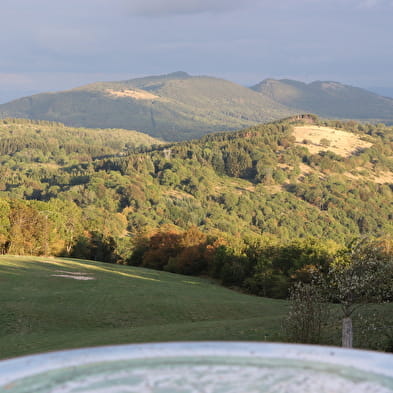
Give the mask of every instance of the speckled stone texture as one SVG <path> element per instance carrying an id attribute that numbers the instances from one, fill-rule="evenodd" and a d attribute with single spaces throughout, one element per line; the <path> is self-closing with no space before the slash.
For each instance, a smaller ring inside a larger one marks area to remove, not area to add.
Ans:
<path id="1" fill-rule="evenodd" d="M 199 393 L 388 393 L 393 393 L 393 355 L 379 353 L 323 347 L 277 344 L 239 343 L 175 343 L 171 344 L 154 344 L 107 347 L 59 352 L 16 359 L 0 362 L 0 392 L 17 393 Z"/>

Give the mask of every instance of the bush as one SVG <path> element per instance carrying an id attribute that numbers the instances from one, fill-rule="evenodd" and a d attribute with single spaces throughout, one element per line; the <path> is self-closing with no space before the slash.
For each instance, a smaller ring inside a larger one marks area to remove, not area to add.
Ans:
<path id="1" fill-rule="evenodd" d="M 320 343 L 322 334 L 323 327 L 327 324 L 329 315 L 329 308 L 320 287 L 312 283 L 308 284 L 298 282 L 290 289 L 290 310 L 287 317 L 284 321 L 284 328 L 288 341 L 292 342 L 316 344 Z"/>

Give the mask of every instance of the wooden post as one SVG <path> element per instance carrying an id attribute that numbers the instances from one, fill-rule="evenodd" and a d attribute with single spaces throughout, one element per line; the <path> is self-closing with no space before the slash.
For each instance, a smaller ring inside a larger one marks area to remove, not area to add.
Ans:
<path id="1" fill-rule="evenodd" d="M 345 317 L 347 318 L 343 318 L 342 325 L 342 347 L 347 348 L 352 348 L 353 344 L 353 336 L 352 319 L 349 317 Z"/>

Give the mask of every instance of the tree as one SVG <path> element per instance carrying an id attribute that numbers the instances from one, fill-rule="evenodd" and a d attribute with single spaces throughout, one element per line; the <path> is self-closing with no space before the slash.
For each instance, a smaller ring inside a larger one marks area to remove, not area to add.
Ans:
<path id="1" fill-rule="evenodd" d="M 30 206 L 25 202 L 14 200 L 11 205 L 11 209 L 9 217 L 10 227 L 8 253 L 18 255 L 44 255 L 48 253 L 49 246 L 48 241 L 48 237 L 51 230 L 51 223 L 49 222 L 47 217 L 34 208 Z"/>
<path id="2" fill-rule="evenodd" d="M 392 243 L 362 238 L 353 242 L 345 249 L 338 252 L 326 274 L 322 269 L 313 271 L 311 282 L 297 282 L 290 291 L 291 309 L 285 321 L 285 328 L 289 339 L 300 342 L 313 343 L 319 342 L 323 323 L 328 322 L 327 315 L 323 313 L 329 309 L 329 304 L 336 304 L 340 306 L 342 322 L 342 347 L 352 347 L 353 337 L 352 316 L 359 308 L 370 303 L 379 304 L 393 299 L 393 262 Z"/>
<path id="3" fill-rule="evenodd" d="M 243 151 L 239 150 L 240 151 L 234 150 L 227 153 L 225 164 L 227 175 L 235 177 L 241 177 L 246 175 L 247 169 L 250 169 L 252 166 L 252 161 L 249 155 Z"/>
<path id="4" fill-rule="evenodd" d="M 340 253 L 330 268 L 325 281 L 328 299 L 336 303 L 340 303 L 342 315 L 342 347 L 352 347 L 353 337 L 352 316 L 355 310 L 367 303 L 379 303 L 383 301 L 392 299 L 393 277 L 393 265 L 392 254 L 386 251 L 380 242 L 371 240 L 366 238 L 363 238 L 354 242 L 344 251 Z"/>
<path id="5" fill-rule="evenodd" d="M 6 253 L 9 250 L 7 250 L 9 243 L 9 238 L 10 224 L 9 217 L 11 208 L 7 200 L 0 199 L 0 254 Z"/>

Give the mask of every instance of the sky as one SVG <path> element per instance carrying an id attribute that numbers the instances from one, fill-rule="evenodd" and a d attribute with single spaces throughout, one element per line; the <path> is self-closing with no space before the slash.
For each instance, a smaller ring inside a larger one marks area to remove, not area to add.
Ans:
<path id="1" fill-rule="evenodd" d="M 148 75 L 168 73 L 181 70 L 194 75 L 207 75 L 221 77 L 249 87 L 267 78 L 287 78 L 310 82 L 314 80 L 331 80 L 362 87 L 393 87 L 393 0 L 1 0 L 0 47 L 0 103 L 16 98 L 40 92 L 62 90 L 97 81 L 122 80 Z"/>

